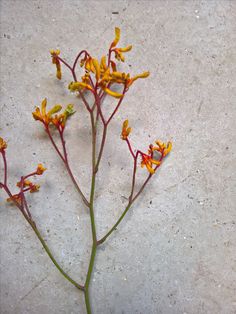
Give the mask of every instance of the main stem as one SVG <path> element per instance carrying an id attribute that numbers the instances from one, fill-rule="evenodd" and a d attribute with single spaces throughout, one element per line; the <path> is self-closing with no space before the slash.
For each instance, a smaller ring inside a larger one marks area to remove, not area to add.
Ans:
<path id="1" fill-rule="evenodd" d="M 87 273 L 86 278 L 84 289 L 85 297 L 85 301 L 87 312 L 87 314 L 92 314 L 91 309 L 89 293 L 89 287 L 95 259 L 97 247 L 97 243 L 96 228 L 94 214 L 94 195 L 95 191 L 96 169 L 96 131 L 94 117 L 93 113 L 90 113 L 91 122 L 92 130 L 92 179 L 91 183 L 90 200 L 89 204 L 91 225 L 92 237 L 93 241 L 90 259 L 89 265 Z"/>

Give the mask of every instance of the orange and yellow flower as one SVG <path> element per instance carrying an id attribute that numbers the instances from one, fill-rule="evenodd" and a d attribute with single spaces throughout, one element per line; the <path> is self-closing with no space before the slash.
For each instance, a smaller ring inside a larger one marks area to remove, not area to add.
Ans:
<path id="1" fill-rule="evenodd" d="M 47 112 L 46 113 L 47 100 L 46 98 L 42 101 L 41 106 L 41 111 L 39 107 L 36 107 L 36 109 L 32 114 L 34 119 L 43 122 L 46 126 L 47 124 L 48 126 L 52 119 L 52 114 L 59 112 L 62 108 L 62 106 L 60 105 L 55 105 L 52 109 Z"/>
<path id="2" fill-rule="evenodd" d="M 30 193 L 38 192 L 40 188 L 40 185 L 36 184 L 32 184 L 30 187 Z"/>
<path id="3" fill-rule="evenodd" d="M 110 50 L 114 51 L 115 55 L 115 58 L 119 61 L 120 61 L 124 62 L 125 60 L 125 56 L 124 58 L 123 52 L 128 52 L 132 49 L 132 45 L 128 45 L 127 47 L 121 48 L 115 48 L 117 45 L 120 39 L 120 30 L 117 26 L 115 29 L 115 38 L 111 44 L 110 49 Z"/>
<path id="4" fill-rule="evenodd" d="M 116 46 L 120 39 L 120 28 L 116 27 L 115 28 L 115 38 L 111 44 L 110 49 Z"/>
<path id="5" fill-rule="evenodd" d="M 41 175 L 45 172 L 44 171 L 48 170 L 41 164 L 38 164 L 36 172 L 37 175 Z"/>
<path id="6" fill-rule="evenodd" d="M 45 127 L 51 124 L 55 125 L 57 128 L 61 127 L 62 132 L 64 128 L 67 120 L 69 116 L 73 115 L 75 112 L 72 104 L 67 105 L 67 106 L 63 113 L 62 113 L 58 115 L 55 113 L 57 113 L 62 109 L 62 105 L 55 105 L 52 109 L 47 112 L 46 110 L 47 102 L 46 98 L 42 101 L 41 108 L 37 107 L 36 106 L 36 110 L 32 114 L 35 120 L 38 120 L 44 123 Z"/>
<path id="7" fill-rule="evenodd" d="M 158 160 L 156 160 L 151 157 L 153 156 L 147 155 L 142 153 L 142 157 L 141 166 L 143 169 L 144 165 L 150 173 L 150 174 L 154 174 L 155 170 L 153 167 L 154 164 L 154 166 L 158 166 L 162 163 Z"/>
<path id="8" fill-rule="evenodd" d="M 149 148 L 148 155 L 143 153 L 142 152 L 142 156 L 141 167 L 142 167 L 146 166 L 147 170 L 152 174 L 154 173 L 156 168 L 153 168 L 153 164 L 155 166 L 159 166 L 161 163 L 162 158 L 164 158 L 171 151 L 172 147 L 172 143 L 170 142 L 169 142 L 166 144 L 158 140 L 158 141 L 154 142 L 158 145 L 156 146 L 150 145 Z M 160 160 L 157 160 L 153 159 L 153 155 L 154 151 L 158 151 L 161 155 Z"/>
<path id="9" fill-rule="evenodd" d="M 73 115 L 75 112 L 72 104 L 68 104 L 64 112 L 58 115 L 56 114 L 53 116 L 51 120 L 52 124 L 58 128 L 61 127 L 62 129 L 62 131 L 65 127 L 66 122 L 69 116 Z"/>
<path id="10" fill-rule="evenodd" d="M 61 70 L 61 66 L 60 62 L 57 57 L 59 56 L 60 52 L 61 51 L 57 49 L 55 50 L 50 50 L 51 55 L 52 59 L 52 63 L 56 65 L 56 77 L 59 79 L 61 79 L 62 75 Z"/>
<path id="11" fill-rule="evenodd" d="M 127 126 L 129 125 L 129 121 L 127 120 L 126 119 L 123 123 L 122 131 L 121 136 L 121 137 L 123 140 L 127 140 L 127 139 L 129 135 L 132 130 L 131 127 Z"/>
<path id="12" fill-rule="evenodd" d="M 158 145 L 153 147 L 152 146 L 152 151 L 156 151 L 160 152 L 163 156 L 164 158 L 167 154 L 168 155 L 172 148 L 172 143 L 170 142 L 166 143 L 168 144 L 162 143 L 162 142 L 158 140 L 159 141 L 154 142 Z"/>
<path id="13" fill-rule="evenodd" d="M 7 147 L 7 143 L 3 140 L 4 139 L 0 137 L 0 151 L 4 151 Z"/>
<path id="14" fill-rule="evenodd" d="M 25 180 L 21 183 L 22 182 L 17 182 L 17 187 L 21 188 L 21 184 L 22 184 L 24 185 L 22 186 L 23 188 L 28 187 L 31 194 L 32 193 L 39 191 L 40 187 L 40 185 L 32 183 L 32 182 L 28 180 Z"/>

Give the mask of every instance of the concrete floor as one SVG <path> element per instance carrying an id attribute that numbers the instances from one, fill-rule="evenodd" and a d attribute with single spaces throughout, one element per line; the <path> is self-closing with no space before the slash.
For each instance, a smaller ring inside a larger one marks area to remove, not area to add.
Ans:
<path id="1" fill-rule="evenodd" d="M 12 188 L 20 176 L 32 170 L 41 161 L 49 169 L 39 180 L 41 191 L 29 197 L 31 209 L 41 231 L 58 260 L 73 277 L 84 280 L 90 253 L 91 238 L 89 216 L 43 132 L 41 126 L 32 120 L 31 111 L 46 96 L 51 105 L 57 103 L 75 103 L 77 113 L 72 118 L 67 133 L 67 141 L 74 171 L 88 194 L 89 188 L 90 145 L 89 121 L 81 102 L 68 92 L 69 73 L 64 70 L 62 82 L 55 80 L 55 69 L 51 62 L 49 52 L 50 48 L 60 48 L 67 61 L 72 61 L 80 49 L 87 48 L 95 57 L 104 54 L 113 37 L 115 25 L 122 29 L 122 45 L 133 44 L 134 48 L 127 56 L 127 68 L 133 75 L 150 69 L 152 75 L 144 81 L 138 81 L 129 92 L 109 131 L 108 141 L 100 171 L 96 196 L 96 219 L 99 236 L 103 235 L 119 216 L 125 206 L 132 164 L 125 143 L 120 140 L 120 129 L 123 120 L 128 117 L 133 128 L 132 139 L 135 146 L 144 149 L 156 139 L 173 140 L 173 151 L 142 196 L 134 206 L 116 232 L 98 252 L 91 288 L 93 313 L 98 314 L 214 314 L 236 314 L 236 271 L 235 152 L 235 127 L 236 1 L 135 1 L 1 0 L 1 76 L 0 135 L 7 140 L 11 184 Z M 66 282 L 51 262 L 33 233 L 18 211 L 5 203 L 6 196 L 0 190 L 1 278 L 1 314 L 52 314 L 85 313 L 83 295 Z"/>

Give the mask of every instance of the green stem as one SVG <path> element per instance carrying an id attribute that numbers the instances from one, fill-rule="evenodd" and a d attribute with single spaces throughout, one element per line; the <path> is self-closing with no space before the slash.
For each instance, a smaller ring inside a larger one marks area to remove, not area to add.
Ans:
<path id="1" fill-rule="evenodd" d="M 80 290 L 84 291 L 84 287 L 76 282 L 62 269 L 53 256 L 49 248 L 44 240 L 41 235 L 39 231 L 35 226 L 34 224 L 30 224 L 32 223 L 28 220 L 29 223 L 40 241 L 48 255 L 49 256 L 53 263 L 63 276 L 71 283 L 77 288 Z"/>
<path id="2" fill-rule="evenodd" d="M 97 240 L 97 245 L 98 245 L 102 244 L 117 227 L 123 219 L 126 214 L 130 208 L 132 204 L 132 203 L 129 202 L 129 203 L 118 220 L 117 221 L 107 234 L 101 239 L 98 242 Z"/>
<path id="3" fill-rule="evenodd" d="M 91 227 L 93 243 L 91 253 L 89 265 L 87 273 L 86 278 L 84 289 L 85 297 L 85 301 L 87 312 L 87 314 L 91 314 L 91 308 L 89 294 L 89 287 L 92 273 L 94 265 L 97 247 L 97 242 L 96 229 L 94 213 L 94 199 L 95 187 L 96 173 L 95 169 L 96 165 L 96 130 L 93 113 L 90 114 L 91 119 L 92 133 L 92 177 L 91 186 L 89 207 L 90 211 L 90 215 Z"/>
<path id="4" fill-rule="evenodd" d="M 137 162 L 137 157 L 135 157 L 133 175 L 132 186 L 131 190 L 131 194 L 129 198 L 129 202 L 127 206 L 120 217 L 111 229 L 106 233 L 104 237 L 97 241 L 97 246 L 103 243 L 107 238 L 117 227 L 123 219 L 126 214 L 130 208 L 131 206 L 143 191 L 148 183 L 152 176 L 152 174 L 149 174 L 147 178 L 144 182 L 140 189 L 134 197 L 133 195 L 135 182 L 135 178 Z M 159 161 L 161 162 L 164 157 L 163 154 L 162 155 Z M 161 165 L 157 165 L 155 169 L 153 170 L 155 170 Z"/>
<path id="5" fill-rule="evenodd" d="M 91 255 L 90 259 L 89 266 L 86 278 L 84 293 L 85 293 L 85 301 L 87 312 L 87 314 L 91 314 L 91 308 L 89 294 L 89 286 L 93 269 L 95 260 L 96 252 L 97 248 L 97 244 L 95 242 L 92 247 Z"/>

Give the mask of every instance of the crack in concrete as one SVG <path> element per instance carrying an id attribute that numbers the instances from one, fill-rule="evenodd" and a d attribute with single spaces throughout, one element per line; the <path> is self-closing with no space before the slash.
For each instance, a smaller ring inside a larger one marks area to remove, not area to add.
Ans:
<path id="1" fill-rule="evenodd" d="M 189 174 L 188 176 L 183 179 L 179 182 L 178 182 L 175 184 L 168 187 L 164 190 L 165 192 L 168 191 L 168 190 L 173 188 L 179 185 L 180 184 L 185 182 L 191 175 Z"/>
<path id="2" fill-rule="evenodd" d="M 41 280 L 32 287 L 29 292 L 28 292 L 19 300 L 22 301 L 30 295 L 35 289 L 39 287 L 39 285 L 49 276 L 47 276 Z"/>

